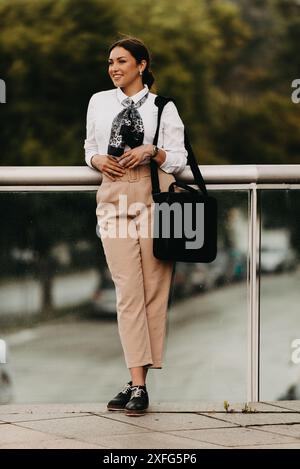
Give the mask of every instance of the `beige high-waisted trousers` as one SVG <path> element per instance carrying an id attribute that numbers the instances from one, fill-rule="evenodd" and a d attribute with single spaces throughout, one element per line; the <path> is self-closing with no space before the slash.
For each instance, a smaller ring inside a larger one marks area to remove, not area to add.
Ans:
<path id="1" fill-rule="evenodd" d="M 116 290 L 118 328 L 127 368 L 146 366 L 150 368 L 162 368 L 163 349 L 166 329 L 168 301 L 174 265 L 174 261 L 162 261 L 153 256 L 153 239 L 152 234 L 154 206 L 151 191 L 152 190 L 150 165 L 146 164 L 130 169 L 126 168 L 126 174 L 113 181 L 103 174 L 102 183 L 97 192 L 97 207 L 96 212 L 99 231 L 106 259 Z M 165 172 L 158 167 L 160 186 L 161 191 L 167 191 L 169 186 L 175 179 L 174 175 Z"/>

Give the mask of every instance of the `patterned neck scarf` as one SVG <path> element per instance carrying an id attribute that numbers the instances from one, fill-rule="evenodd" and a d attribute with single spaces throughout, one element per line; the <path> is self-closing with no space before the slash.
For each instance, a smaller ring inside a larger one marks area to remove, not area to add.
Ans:
<path id="1" fill-rule="evenodd" d="M 114 119 L 112 123 L 111 133 L 107 153 L 114 156 L 121 156 L 124 152 L 126 144 L 131 148 L 133 148 L 142 145 L 144 137 L 144 127 L 142 119 L 138 110 L 137 110 L 147 99 L 149 91 L 135 104 L 131 97 L 128 97 L 121 102 L 125 109 L 122 110 Z"/>

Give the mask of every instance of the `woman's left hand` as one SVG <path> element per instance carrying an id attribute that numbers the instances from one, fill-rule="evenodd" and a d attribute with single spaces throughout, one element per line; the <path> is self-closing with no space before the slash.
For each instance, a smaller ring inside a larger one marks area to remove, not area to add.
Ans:
<path id="1" fill-rule="evenodd" d="M 131 168 L 133 168 L 137 166 L 142 162 L 146 160 L 149 160 L 152 153 L 153 145 L 149 144 L 145 144 L 140 146 L 130 149 L 125 152 L 124 152 L 122 156 L 118 158 L 118 162 L 124 167 Z"/>

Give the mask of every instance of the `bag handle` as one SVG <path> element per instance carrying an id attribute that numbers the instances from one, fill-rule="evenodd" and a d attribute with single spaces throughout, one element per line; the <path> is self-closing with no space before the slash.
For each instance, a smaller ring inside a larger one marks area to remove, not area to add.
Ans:
<path id="1" fill-rule="evenodd" d="M 186 129 L 184 129 L 184 144 L 187 151 L 188 155 L 187 159 L 194 177 L 194 180 L 198 186 L 205 196 L 208 196 L 207 190 L 205 184 L 203 177 L 199 168 L 191 145 L 189 139 L 187 135 Z M 160 125 L 161 117 L 162 112 L 165 106 L 169 101 L 173 101 L 175 105 L 174 99 L 158 95 L 155 99 L 154 103 L 158 108 L 158 116 L 156 132 L 154 137 L 153 144 L 157 145 L 158 138 Z M 161 192 L 159 184 L 159 180 L 158 175 L 157 166 L 156 162 L 151 159 L 150 162 L 151 173 L 152 187 L 152 195 Z"/>
<path id="2" fill-rule="evenodd" d="M 186 190 L 196 194 L 199 195 L 199 191 L 196 189 L 183 182 L 175 181 L 169 185 L 169 192 L 175 192 L 174 189 L 175 185 L 176 186 L 186 189 Z"/>

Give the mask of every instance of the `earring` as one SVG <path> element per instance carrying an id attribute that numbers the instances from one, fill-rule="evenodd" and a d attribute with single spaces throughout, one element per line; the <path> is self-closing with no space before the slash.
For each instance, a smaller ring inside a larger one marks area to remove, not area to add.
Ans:
<path id="1" fill-rule="evenodd" d="M 142 73 L 144 72 L 140 71 L 140 75 L 144 74 Z"/>

